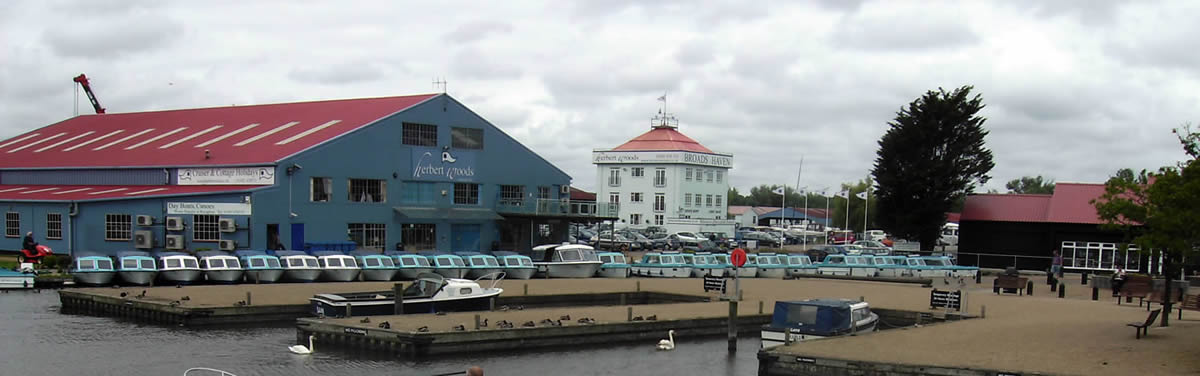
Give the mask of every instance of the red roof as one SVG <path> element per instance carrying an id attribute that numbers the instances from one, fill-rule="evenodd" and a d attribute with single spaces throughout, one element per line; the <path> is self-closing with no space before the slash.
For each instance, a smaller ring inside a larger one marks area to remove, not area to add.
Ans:
<path id="1" fill-rule="evenodd" d="M 615 151 L 687 151 L 703 153 L 716 154 L 714 152 L 673 128 L 665 127 L 657 127 L 613 149 Z"/>
<path id="2" fill-rule="evenodd" d="M 947 212 L 946 215 L 946 221 L 950 223 L 959 223 L 961 219 L 961 213 Z"/>
<path id="3" fill-rule="evenodd" d="M 1053 195 L 1037 194 L 977 194 L 968 196 L 961 217 L 961 221 L 1043 222 L 1054 223 L 1103 224 L 1090 201 L 1101 196 L 1104 191 L 1104 184 L 1057 183 Z"/>
<path id="4" fill-rule="evenodd" d="M 23 134 L 0 142 L 0 168 L 94 167 L 239 165 L 272 163 L 411 107 L 438 94 L 408 96 L 176 110 L 115 114 L 82 115 Z"/>
<path id="5" fill-rule="evenodd" d="M 577 188 L 571 187 L 570 192 L 570 200 L 587 201 L 596 201 L 596 194 L 591 192 L 584 191 Z"/>
<path id="6" fill-rule="evenodd" d="M 259 185 L 107 185 L 0 185 L 0 201 L 83 201 L 140 198 L 177 195 L 228 192 L 240 191 L 268 187 Z"/>

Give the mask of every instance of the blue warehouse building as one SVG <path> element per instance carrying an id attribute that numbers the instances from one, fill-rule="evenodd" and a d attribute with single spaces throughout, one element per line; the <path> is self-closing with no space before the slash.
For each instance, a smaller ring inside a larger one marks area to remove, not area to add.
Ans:
<path id="1" fill-rule="evenodd" d="M 160 251 L 174 250 L 307 249 L 315 244 L 352 242 L 359 248 L 451 251 L 528 250 L 534 245 L 566 239 L 567 222 L 606 219 L 610 213 L 570 213 L 569 176 L 445 93 L 411 96 L 78 116 L 0 142 L 0 204 L 6 216 L 0 250 L 19 250 L 24 233 L 33 231 L 36 240 L 60 253 L 114 253 L 127 250 Z"/>

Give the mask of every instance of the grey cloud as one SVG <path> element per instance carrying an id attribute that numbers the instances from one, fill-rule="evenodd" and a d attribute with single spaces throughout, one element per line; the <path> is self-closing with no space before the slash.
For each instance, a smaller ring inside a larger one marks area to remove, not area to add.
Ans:
<path id="1" fill-rule="evenodd" d="M 507 23 L 492 21 L 476 21 L 459 25 L 455 30 L 443 35 L 443 39 L 451 42 L 460 43 L 468 43 L 480 40 L 494 34 L 510 34 L 513 30 L 513 26 Z"/>
<path id="2" fill-rule="evenodd" d="M 289 78 L 298 82 L 328 85 L 336 85 L 351 84 L 379 80 L 385 76 L 384 72 L 377 65 L 367 62 L 355 62 L 295 69 L 288 74 Z"/>
<path id="3" fill-rule="evenodd" d="M 697 66 L 706 64 L 714 60 L 715 54 L 711 41 L 697 40 L 692 40 L 685 43 L 681 44 L 675 52 L 675 60 L 682 66 Z"/>
<path id="4" fill-rule="evenodd" d="M 1005 6 L 1031 10 L 1035 15 L 1048 18 L 1059 17 L 1074 17 L 1078 19 L 1084 24 L 1096 26 L 1101 26 L 1113 23 L 1117 17 L 1121 7 L 1132 3 L 1121 0 L 1064 0 L 1050 1 L 1028 0 L 1018 0 L 1016 1 L 1006 1 L 999 3 Z M 1145 0 L 1137 3 L 1145 4 L 1158 1 L 1154 0 Z"/>
<path id="5" fill-rule="evenodd" d="M 45 31 L 42 38 L 56 54 L 63 57 L 70 57 L 100 59 L 111 58 L 156 50 L 167 46 L 182 37 L 184 29 L 181 24 L 161 15 L 144 13 L 125 17 L 113 21 L 120 22 L 120 27 L 104 27 L 97 21 L 91 21 L 51 28 Z"/>
<path id="6" fill-rule="evenodd" d="M 491 80 L 513 78 L 521 75 L 522 72 L 520 67 L 510 64 L 504 58 L 490 57 L 475 48 L 467 48 L 455 54 L 450 63 L 450 69 L 457 77 L 473 79 Z"/>
<path id="7" fill-rule="evenodd" d="M 943 14 L 936 10 L 917 10 L 907 9 L 896 12 L 873 9 L 869 11 L 865 8 L 857 13 L 842 19 L 830 37 L 831 44 L 869 51 L 915 51 L 959 47 L 978 43 L 980 38 L 962 18 L 952 14 L 953 10 L 945 10 Z M 889 3 L 872 3 L 869 7 Z"/>

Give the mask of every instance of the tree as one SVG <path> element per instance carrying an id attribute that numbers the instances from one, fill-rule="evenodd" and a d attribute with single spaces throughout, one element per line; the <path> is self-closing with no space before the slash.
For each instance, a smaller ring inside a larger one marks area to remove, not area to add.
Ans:
<path id="1" fill-rule="evenodd" d="M 1045 179 L 1039 175 L 1035 177 L 1027 176 L 1011 180 L 1004 186 L 1010 191 L 1007 193 L 1020 194 L 1053 194 L 1055 186 L 1054 180 L 1050 179 Z"/>
<path id="2" fill-rule="evenodd" d="M 1177 278 L 1174 264 L 1184 259 L 1194 259 L 1199 252 L 1200 242 L 1200 202 L 1200 164 L 1196 161 L 1200 154 L 1200 132 L 1192 132 L 1190 125 L 1174 130 L 1189 159 L 1174 166 L 1161 167 L 1155 172 L 1143 171 L 1135 176 L 1130 169 L 1122 169 L 1105 183 L 1105 192 L 1091 203 L 1096 207 L 1099 217 L 1105 221 L 1104 228 L 1122 230 L 1140 249 L 1161 252 L 1163 256 L 1163 268 L 1166 279 L 1170 281 Z M 1171 284 L 1167 282 L 1164 303 L 1164 312 L 1171 312 Z M 1169 315 L 1163 315 L 1160 326 L 1169 326 Z"/>
<path id="3" fill-rule="evenodd" d="M 857 232 L 861 232 L 864 228 L 863 224 L 864 218 L 864 201 L 857 196 L 870 188 L 870 180 L 861 180 L 854 183 L 842 183 L 840 191 L 848 191 L 848 198 L 834 197 L 830 209 L 831 221 L 829 226 Z M 866 211 L 868 228 L 877 228 L 877 209 L 879 204 L 876 196 L 876 192 L 872 191 L 868 196 L 870 206 Z M 847 228 L 847 212 L 849 216 L 849 224 Z M 849 203 L 849 211 L 846 210 Z"/>
<path id="4" fill-rule="evenodd" d="M 749 205 L 747 197 L 740 194 L 736 188 L 732 187 L 727 191 L 727 197 L 726 201 L 728 206 L 734 206 Z"/>
<path id="5" fill-rule="evenodd" d="M 991 151 L 984 146 L 984 138 L 988 133 L 983 127 L 985 119 L 977 115 L 984 106 L 980 95 L 971 96 L 972 86 L 964 86 L 949 92 L 940 88 L 936 91 L 929 91 L 900 110 L 894 120 L 888 123 L 890 128 L 878 143 L 879 147 L 873 171 L 878 199 L 879 224 L 887 231 L 898 237 L 919 240 L 927 251 L 932 248 L 945 221 L 945 214 L 960 199 L 990 178 L 987 174 L 994 166 Z"/>

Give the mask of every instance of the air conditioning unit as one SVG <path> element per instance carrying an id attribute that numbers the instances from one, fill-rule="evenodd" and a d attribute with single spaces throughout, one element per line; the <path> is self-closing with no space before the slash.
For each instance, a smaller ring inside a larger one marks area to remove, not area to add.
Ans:
<path id="1" fill-rule="evenodd" d="M 150 226 L 154 225 L 154 217 L 147 215 L 136 215 L 136 224 L 139 226 Z"/>
<path id="2" fill-rule="evenodd" d="M 237 228 L 236 222 L 231 218 L 219 218 L 219 232 L 236 232 Z"/>
<path id="3" fill-rule="evenodd" d="M 561 193 L 564 194 L 570 194 L 570 189 L 571 189 L 569 185 L 565 185 L 561 186 Z"/>
<path id="4" fill-rule="evenodd" d="M 234 240 L 219 240 L 219 249 L 223 251 L 234 251 L 237 246 L 237 242 Z"/>
<path id="5" fill-rule="evenodd" d="M 165 226 L 167 230 L 174 231 L 180 231 L 184 229 L 183 220 L 181 217 L 166 217 L 165 222 Z"/>
<path id="6" fill-rule="evenodd" d="M 165 235 L 165 248 L 169 250 L 179 250 L 183 249 L 183 235 Z"/>
<path id="7" fill-rule="evenodd" d="M 135 244 L 135 248 L 142 249 L 148 249 L 153 248 L 153 236 L 151 231 L 145 230 L 141 230 L 133 232 L 133 240 Z"/>

